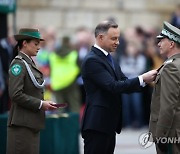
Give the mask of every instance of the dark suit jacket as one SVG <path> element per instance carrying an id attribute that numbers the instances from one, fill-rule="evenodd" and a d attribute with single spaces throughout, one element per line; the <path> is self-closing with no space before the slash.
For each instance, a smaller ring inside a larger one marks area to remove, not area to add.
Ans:
<path id="1" fill-rule="evenodd" d="M 107 133 L 113 133 L 115 132 L 120 133 L 122 125 L 122 107 L 120 99 L 120 93 L 129 93 L 142 90 L 141 88 L 138 77 L 132 79 L 128 79 L 122 72 L 118 64 L 114 60 L 115 72 L 111 64 L 106 57 L 103 52 L 96 48 L 92 46 L 91 52 L 87 55 L 82 64 L 82 75 L 86 92 L 86 106 L 82 120 L 82 124 L 81 129 L 83 131 L 89 129 Z"/>
<path id="2" fill-rule="evenodd" d="M 12 105 L 10 111 L 8 121 L 8 126 L 15 125 L 19 126 L 23 126 L 37 130 L 44 128 L 45 120 L 45 114 L 44 110 L 40 109 L 39 108 L 41 100 L 43 100 L 43 89 L 36 88 L 32 82 L 32 81 L 28 73 L 25 65 L 21 59 L 15 58 L 12 62 L 10 66 L 9 73 L 9 91 L 10 97 L 12 101 Z M 40 72 L 32 61 L 22 53 L 19 53 L 19 57 L 20 55 L 28 64 L 37 81 L 41 84 L 42 84 L 43 80 L 43 74 Z M 20 65 L 22 69 L 21 73 L 18 75 L 13 75 L 12 70 L 12 66 L 15 64 Z"/>

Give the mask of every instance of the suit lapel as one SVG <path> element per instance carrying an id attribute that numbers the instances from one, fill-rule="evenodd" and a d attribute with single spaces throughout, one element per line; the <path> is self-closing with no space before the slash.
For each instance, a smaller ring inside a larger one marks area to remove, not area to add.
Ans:
<path id="1" fill-rule="evenodd" d="M 104 63 L 108 65 L 109 67 L 114 73 L 118 80 L 119 78 L 117 72 L 117 70 L 115 69 L 119 68 L 115 65 L 118 65 L 114 62 L 115 71 L 111 63 L 107 58 L 105 54 L 100 50 L 93 46 L 92 45 L 92 49 L 91 50 L 102 59 L 103 59 Z"/>
<path id="2" fill-rule="evenodd" d="M 118 63 L 114 60 L 114 62 L 115 72 L 118 80 L 121 80 L 121 75 L 118 73 L 119 67 Z"/>

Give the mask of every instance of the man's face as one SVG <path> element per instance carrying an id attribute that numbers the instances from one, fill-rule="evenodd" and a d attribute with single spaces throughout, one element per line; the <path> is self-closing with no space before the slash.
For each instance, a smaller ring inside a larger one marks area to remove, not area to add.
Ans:
<path id="1" fill-rule="evenodd" d="M 168 39 L 168 38 L 164 38 L 160 40 L 158 44 L 158 46 L 160 50 L 160 54 L 163 55 L 167 56 L 169 54 L 170 50 L 171 42 L 173 42 Z"/>
<path id="2" fill-rule="evenodd" d="M 113 52 L 116 51 L 117 47 L 119 44 L 119 40 L 120 32 L 118 28 L 108 28 L 110 29 L 106 32 L 108 33 L 102 34 L 100 35 L 102 35 L 101 40 L 101 47 L 105 50 L 109 52 Z"/>

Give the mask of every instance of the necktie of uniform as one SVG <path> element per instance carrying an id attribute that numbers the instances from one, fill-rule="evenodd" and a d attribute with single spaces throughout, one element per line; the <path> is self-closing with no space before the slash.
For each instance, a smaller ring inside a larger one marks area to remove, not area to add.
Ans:
<path id="1" fill-rule="evenodd" d="M 115 71 L 115 68 L 113 60 L 111 55 L 109 53 L 107 56 L 108 61 L 112 64 L 111 65 Z"/>

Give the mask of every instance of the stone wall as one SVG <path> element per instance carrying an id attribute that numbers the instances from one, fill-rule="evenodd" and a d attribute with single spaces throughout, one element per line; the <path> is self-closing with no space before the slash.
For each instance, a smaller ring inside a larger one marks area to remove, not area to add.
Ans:
<path id="1" fill-rule="evenodd" d="M 178 4 L 179 0 L 17 0 L 17 8 L 16 19 L 17 30 L 21 27 L 55 27 L 59 36 L 67 35 L 71 35 L 79 26 L 85 26 L 91 29 L 94 29 L 98 22 L 103 20 L 111 16 L 114 17 L 122 30 L 126 29 L 128 27 L 136 25 L 142 25 L 148 27 L 162 27 L 162 21 L 170 19 L 172 13 L 175 9 L 177 4 Z M 12 27 L 12 15 L 9 15 L 9 26 Z"/>

